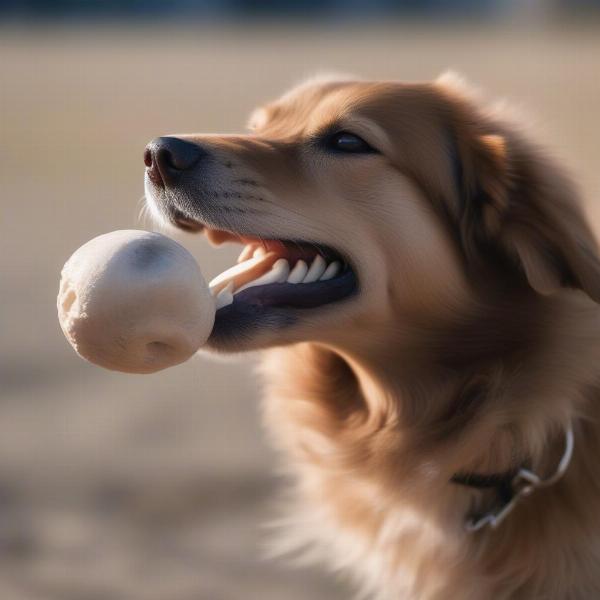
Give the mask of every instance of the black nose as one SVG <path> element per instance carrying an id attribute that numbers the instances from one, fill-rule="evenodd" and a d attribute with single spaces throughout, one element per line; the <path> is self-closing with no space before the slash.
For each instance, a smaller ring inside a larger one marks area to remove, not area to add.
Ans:
<path id="1" fill-rule="evenodd" d="M 144 160 L 149 178 L 156 185 L 164 187 L 175 184 L 182 172 L 189 170 L 197 164 L 204 153 L 199 145 L 174 137 L 159 137 L 151 141 L 146 147 L 144 154 Z"/>

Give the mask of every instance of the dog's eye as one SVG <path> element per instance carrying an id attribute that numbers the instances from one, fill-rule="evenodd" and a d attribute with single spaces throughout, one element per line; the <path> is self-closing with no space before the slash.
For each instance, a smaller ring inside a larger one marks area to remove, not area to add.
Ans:
<path id="1" fill-rule="evenodd" d="M 327 148 L 333 150 L 348 153 L 373 153 L 377 151 L 370 146 L 367 142 L 357 135 L 346 131 L 342 131 L 331 136 L 327 141 Z"/>

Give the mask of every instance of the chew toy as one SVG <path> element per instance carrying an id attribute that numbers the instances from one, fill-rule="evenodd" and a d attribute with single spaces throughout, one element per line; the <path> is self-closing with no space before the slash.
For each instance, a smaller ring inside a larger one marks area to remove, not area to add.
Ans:
<path id="1" fill-rule="evenodd" d="M 160 234 L 134 230 L 122 230 L 101 235 L 87 242 L 72 255 L 63 268 L 57 303 L 60 324 L 67 339 L 79 355 L 91 362 L 109 369 L 133 373 L 151 373 L 188 360 L 206 341 L 214 326 L 215 302 L 195 260 L 187 250 L 174 241 Z"/>

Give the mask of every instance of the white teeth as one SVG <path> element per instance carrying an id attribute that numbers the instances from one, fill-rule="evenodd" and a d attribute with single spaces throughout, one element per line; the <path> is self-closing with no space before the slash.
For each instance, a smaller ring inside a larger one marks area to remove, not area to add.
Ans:
<path id="1" fill-rule="evenodd" d="M 263 285 L 274 283 L 280 283 L 285 282 L 289 274 L 289 265 L 286 259 L 281 258 L 277 260 L 273 265 L 270 271 L 264 274 L 260 277 L 240 287 L 236 292 L 236 294 L 248 288 Z"/>
<path id="2" fill-rule="evenodd" d="M 286 259 L 280 259 L 281 263 L 279 266 L 279 276 L 277 281 L 280 283 L 285 283 L 290 272 L 289 264 Z M 279 261 L 275 262 L 274 267 L 276 266 Z"/>
<path id="3" fill-rule="evenodd" d="M 211 290 L 226 281 L 233 278 L 258 264 L 262 261 L 262 257 L 256 257 L 237 264 L 220 274 L 210 281 L 209 286 Z"/>
<path id="4" fill-rule="evenodd" d="M 326 281 L 335 277 L 341 271 L 341 264 L 338 260 L 328 264 L 322 256 L 317 254 L 309 268 L 305 260 L 298 260 L 291 271 L 288 261 L 284 258 L 280 258 L 273 263 L 270 270 L 251 281 L 247 281 L 254 273 L 264 271 L 262 264 L 267 262 L 265 256 L 270 255 L 264 247 L 250 244 L 243 249 L 236 265 L 214 278 L 209 285 L 215 300 L 217 310 L 232 303 L 235 294 L 248 288 L 276 283 L 288 282 L 292 284 L 311 283 L 318 281 Z M 247 282 L 235 291 L 235 287 L 245 280 Z M 239 279 L 236 285 L 235 278 Z"/>
<path id="5" fill-rule="evenodd" d="M 303 280 L 303 283 L 311 283 L 317 281 L 324 273 L 326 269 L 327 265 L 325 260 L 321 255 L 317 254 L 315 258 L 306 275 Z"/>
<path id="6" fill-rule="evenodd" d="M 331 279 L 337 275 L 339 271 L 341 266 L 338 261 L 334 261 L 327 267 L 325 271 L 321 276 L 319 280 L 324 281 Z"/>
<path id="7" fill-rule="evenodd" d="M 234 286 L 233 282 L 231 282 L 217 294 L 215 302 L 216 310 L 229 305 L 233 303 L 233 290 Z"/>
<path id="8" fill-rule="evenodd" d="M 297 284 L 302 282 L 308 271 L 308 267 L 306 263 L 302 260 L 298 260 L 296 264 L 290 273 L 287 279 L 287 283 Z"/>

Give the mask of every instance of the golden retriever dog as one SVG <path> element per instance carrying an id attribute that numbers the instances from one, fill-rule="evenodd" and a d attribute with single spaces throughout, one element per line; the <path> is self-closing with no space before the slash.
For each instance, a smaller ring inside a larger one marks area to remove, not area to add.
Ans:
<path id="1" fill-rule="evenodd" d="M 450 76 L 427 83 L 366 82 L 349 79 L 312 80 L 254 112 L 247 135 L 186 135 L 157 138 L 146 147 L 146 191 L 151 210 L 163 220 L 189 231 L 203 231 L 215 245 L 230 241 L 244 245 L 238 263 L 210 282 L 219 307 L 209 346 L 220 353 L 264 349 L 265 420 L 293 481 L 291 506 L 284 524 L 283 549 L 347 574 L 366 597 L 382 599 L 590 599 L 600 597 L 600 387 L 600 267 L 595 240 L 578 203 L 578 194 L 558 163 L 530 141 L 521 130 Z"/>

